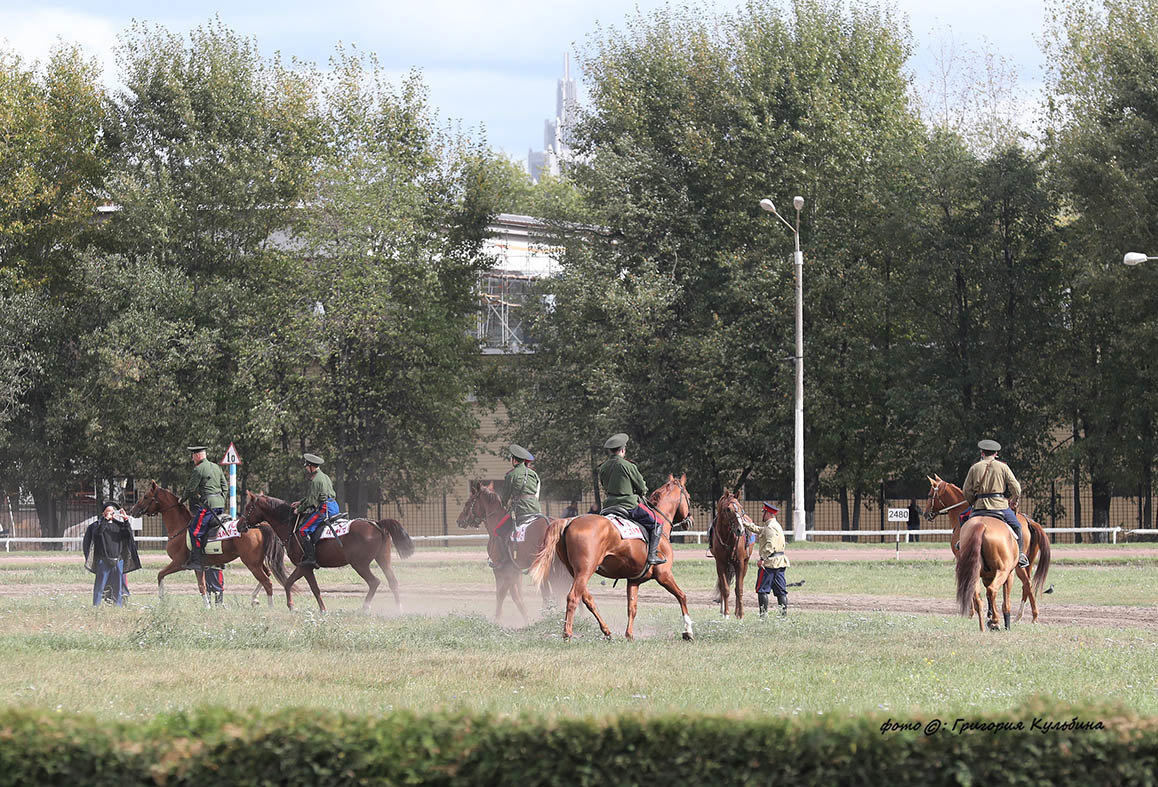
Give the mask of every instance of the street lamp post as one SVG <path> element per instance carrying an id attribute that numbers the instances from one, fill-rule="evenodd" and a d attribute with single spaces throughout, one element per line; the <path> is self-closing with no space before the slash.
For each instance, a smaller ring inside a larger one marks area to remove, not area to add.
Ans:
<path id="1" fill-rule="evenodd" d="M 806 541 L 806 526 L 804 506 L 804 424 L 803 383 L 803 299 L 802 294 L 803 260 L 799 235 L 800 215 L 804 202 L 803 196 L 794 196 L 793 203 L 796 213 L 795 227 L 778 213 L 773 202 L 767 198 L 760 200 L 760 207 L 776 216 L 793 232 L 795 243 L 794 261 L 795 277 L 795 340 L 794 457 L 793 523 L 793 534 L 796 541 Z"/>

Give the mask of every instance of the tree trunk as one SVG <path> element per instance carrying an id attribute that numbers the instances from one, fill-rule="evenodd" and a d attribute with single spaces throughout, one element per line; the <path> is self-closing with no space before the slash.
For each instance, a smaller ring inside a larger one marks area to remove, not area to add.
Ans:
<path id="1" fill-rule="evenodd" d="M 61 517 L 65 508 L 64 501 L 46 487 L 33 487 L 31 491 L 34 499 L 34 503 L 38 518 L 41 536 L 47 538 L 56 538 L 62 535 L 64 528 Z M 60 548 L 59 543 L 45 546 L 53 548 Z"/>
<path id="2" fill-rule="evenodd" d="M 1076 528 L 1082 527 L 1082 511 L 1080 491 L 1081 487 L 1080 460 L 1075 457 L 1073 468 L 1072 486 L 1073 498 L 1073 515 L 1072 526 Z M 1079 439 L 1077 422 L 1075 417 L 1072 430 L 1073 440 L 1075 448 Z M 1075 543 L 1079 544 L 1083 542 L 1082 537 L 1083 533 L 1075 533 Z"/>
<path id="3" fill-rule="evenodd" d="M 1099 479 L 1095 479 L 1091 482 L 1093 505 L 1093 527 L 1110 527 L 1110 514 L 1111 488 L 1109 482 Z M 1094 533 L 1092 539 L 1093 543 L 1104 543 L 1107 539 L 1107 533 Z"/>
<path id="4" fill-rule="evenodd" d="M 840 510 L 841 522 L 841 530 L 851 530 L 848 500 L 848 487 L 841 485 L 838 490 L 838 498 Z M 846 535 L 841 537 L 842 541 L 848 542 L 853 540 L 852 536 Z"/>

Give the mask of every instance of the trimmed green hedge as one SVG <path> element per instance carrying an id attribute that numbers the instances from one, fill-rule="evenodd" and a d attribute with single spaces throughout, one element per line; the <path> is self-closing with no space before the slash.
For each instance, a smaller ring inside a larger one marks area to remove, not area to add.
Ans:
<path id="1" fill-rule="evenodd" d="M 399 713 L 377 719 L 360 719 L 300 709 L 280 716 L 206 709 L 194 714 L 159 717 L 147 723 L 119 725 L 44 711 L 0 711 L 0 785 L 282 785 L 290 784 L 559 785 L 651 784 L 726 785 L 854 785 L 1087 784 L 1091 785 L 1154 784 L 1158 766 L 1158 726 L 1153 719 L 1141 719 L 1116 712 L 1066 709 L 1027 709 L 1019 714 L 967 719 L 972 724 L 1000 727 L 954 732 L 950 717 L 936 734 L 907 730 L 881 732 L 886 719 L 759 719 L 686 716 L 543 720 Z M 1064 723 L 1075 717 L 1102 729 L 1031 730 L 1034 718 Z M 898 722 L 927 724 L 931 719 L 894 719 Z M 1004 728 L 1019 722 L 1027 729 L 1015 732 Z"/>

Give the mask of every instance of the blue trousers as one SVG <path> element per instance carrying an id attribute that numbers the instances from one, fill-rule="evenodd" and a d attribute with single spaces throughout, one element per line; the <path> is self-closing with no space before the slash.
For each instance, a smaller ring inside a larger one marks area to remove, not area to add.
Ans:
<path id="1" fill-rule="evenodd" d="M 1023 542 L 1022 529 L 1021 524 L 1012 508 L 1007 508 L 1000 512 L 1003 516 L 1005 520 L 1013 530 L 1016 536 L 1019 546 L 1022 547 Z"/>
<path id="2" fill-rule="evenodd" d="M 336 500 L 330 499 L 313 511 L 302 515 L 302 521 L 298 528 L 298 531 L 301 537 L 305 537 L 310 536 L 313 532 L 322 522 L 325 519 L 331 518 L 339 513 L 339 508 Z"/>
<path id="3" fill-rule="evenodd" d="M 756 593 L 772 593 L 778 598 L 787 595 L 785 579 L 785 568 L 760 568 L 757 578 Z"/>
<path id="4" fill-rule="evenodd" d="M 105 558 L 99 558 L 94 561 L 95 576 L 93 594 L 93 606 L 100 606 L 106 584 L 110 584 L 113 589 L 113 603 L 120 608 L 124 604 L 123 596 L 124 584 L 123 563 L 122 559 L 112 560 Z"/>
<path id="5" fill-rule="evenodd" d="M 223 512 L 224 508 L 210 508 L 194 507 L 188 527 L 191 542 L 194 547 L 204 548 L 206 536 L 210 527 L 220 521 L 219 518 Z"/>

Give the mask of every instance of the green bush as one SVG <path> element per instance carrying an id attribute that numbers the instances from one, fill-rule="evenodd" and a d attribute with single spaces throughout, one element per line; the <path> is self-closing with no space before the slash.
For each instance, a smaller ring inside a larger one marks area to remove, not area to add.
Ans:
<path id="1" fill-rule="evenodd" d="M 952 730 L 949 717 L 940 732 L 927 736 L 922 729 L 881 732 L 887 718 L 838 719 L 732 718 L 688 715 L 653 718 L 626 716 L 603 720 L 494 718 L 485 716 L 399 713 L 367 720 L 300 709 L 280 716 L 206 709 L 197 713 L 163 716 L 142 724 L 102 725 L 91 719 L 37 711 L 0 711 L 0 784 L 43 785 L 283 785 L 287 784 L 560 785 L 655 784 L 721 785 L 794 784 L 852 785 L 1089 784 L 1153 784 L 1158 765 L 1158 730 L 1153 719 L 1140 719 L 1109 710 L 1041 707 L 1006 716 L 968 719 L 971 723 L 999 729 Z M 1033 718 L 1065 722 L 1075 717 L 1101 729 L 1032 729 Z M 1008 730 L 1020 721 L 1025 730 Z"/>

